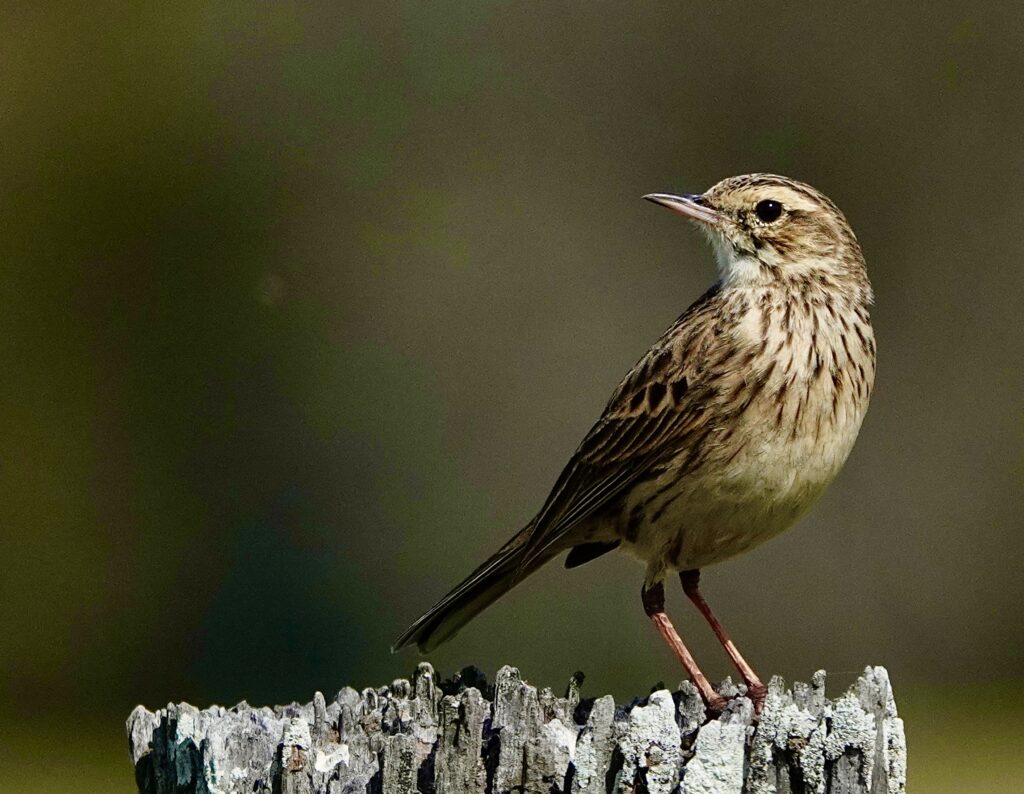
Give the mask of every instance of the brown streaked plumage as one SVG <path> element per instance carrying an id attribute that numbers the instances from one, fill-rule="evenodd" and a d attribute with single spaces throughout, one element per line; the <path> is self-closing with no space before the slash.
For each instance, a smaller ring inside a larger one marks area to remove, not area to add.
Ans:
<path id="1" fill-rule="evenodd" d="M 545 562 L 567 550 L 566 567 L 575 567 L 619 546 L 647 564 L 641 599 L 645 610 L 711 706 L 722 705 L 664 613 L 663 578 L 678 571 L 685 592 L 704 615 L 747 684 L 758 708 L 766 690 L 710 610 L 698 587 L 700 569 L 741 553 L 787 529 L 814 503 L 839 470 L 853 446 L 870 397 L 875 372 L 875 344 L 868 311 L 873 299 L 860 247 L 842 212 L 819 191 L 795 180 L 765 173 L 724 179 L 701 196 L 654 194 L 645 197 L 697 222 L 713 243 L 720 279 L 681 316 L 627 374 L 561 474 L 537 516 L 492 557 L 408 629 L 396 642 L 395 649 L 414 643 L 426 651 L 450 637 L 472 617 Z"/>

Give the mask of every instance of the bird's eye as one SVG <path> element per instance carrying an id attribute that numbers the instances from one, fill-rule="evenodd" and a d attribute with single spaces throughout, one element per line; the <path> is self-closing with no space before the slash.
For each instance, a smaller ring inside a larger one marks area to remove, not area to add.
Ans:
<path id="1" fill-rule="evenodd" d="M 754 209 L 757 216 L 762 222 L 769 223 L 776 221 L 782 215 L 782 205 L 778 201 L 768 199 L 758 202 Z"/>

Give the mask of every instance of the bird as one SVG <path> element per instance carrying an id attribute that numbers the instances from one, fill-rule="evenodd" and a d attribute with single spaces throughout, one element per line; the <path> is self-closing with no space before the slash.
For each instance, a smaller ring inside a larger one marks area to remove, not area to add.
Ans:
<path id="1" fill-rule="evenodd" d="M 400 635 L 392 651 L 415 644 L 424 654 L 450 638 L 473 617 L 551 559 L 567 551 L 564 566 L 571 570 L 618 548 L 646 565 L 641 591 L 643 609 L 687 673 L 709 709 L 722 712 L 727 702 L 709 683 L 665 611 L 664 582 L 671 574 L 679 577 L 684 593 L 702 614 L 741 677 L 759 714 L 767 689 L 710 608 L 700 588 L 701 569 L 744 553 L 791 527 L 813 506 L 844 464 L 855 443 L 870 400 L 876 368 L 876 344 L 869 312 L 874 300 L 862 249 L 842 211 L 828 198 L 810 185 L 780 175 L 757 173 L 726 178 L 700 194 L 651 193 L 642 197 L 692 221 L 711 242 L 719 278 L 669 327 L 620 382 L 601 415 L 570 458 L 534 519 Z"/>

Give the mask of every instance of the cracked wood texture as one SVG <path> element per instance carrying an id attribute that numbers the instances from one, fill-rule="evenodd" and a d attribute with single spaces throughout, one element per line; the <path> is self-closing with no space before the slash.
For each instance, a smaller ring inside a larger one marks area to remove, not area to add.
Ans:
<path id="1" fill-rule="evenodd" d="M 832 700 L 825 698 L 825 672 L 787 690 L 778 676 L 771 681 L 761 718 L 755 724 L 751 702 L 728 679 L 718 690 L 731 700 L 725 713 L 710 719 L 695 689 L 686 681 L 675 694 L 663 688 L 628 704 L 616 705 L 611 696 L 580 700 L 581 673 L 573 677 L 564 698 L 528 685 L 514 667 L 501 668 L 492 686 L 473 667 L 441 683 L 430 664 L 422 663 L 411 678 L 377 689 L 342 689 L 329 703 L 319 691 L 308 704 L 255 709 L 246 704 L 200 710 L 183 702 L 152 713 L 139 705 L 127 720 L 127 733 L 140 794 L 482 794 L 531 793 L 769 794 L 897 794 L 906 790 L 906 744 L 887 673 L 883 667 L 869 667 L 847 692 Z"/>

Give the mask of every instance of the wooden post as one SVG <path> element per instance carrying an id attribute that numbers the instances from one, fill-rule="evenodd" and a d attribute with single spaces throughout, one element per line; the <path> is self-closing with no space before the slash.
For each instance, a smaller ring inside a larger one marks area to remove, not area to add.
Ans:
<path id="1" fill-rule="evenodd" d="M 126 730 L 141 794 L 472 794 L 631 793 L 668 794 L 898 794 L 906 790 L 906 744 L 887 673 L 883 667 L 868 667 L 850 690 L 831 701 L 825 697 L 825 672 L 787 690 L 778 676 L 771 681 L 761 719 L 754 723 L 752 705 L 728 679 L 718 690 L 731 701 L 725 713 L 710 720 L 694 688 L 686 681 L 675 694 L 663 689 L 619 707 L 610 696 L 580 700 L 581 673 L 574 677 L 564 698 L 528 685 L 514 667 L 502 667 L 492 687 L 471 667 L 450 681 L 438 682 L 430 664 L 422 663 L 411 678 L 377 689 L 343 689 L 329 703 L 320 692 L 308 704 L 253 708 L 244 702 L 230 709 L 216 706 L 201 710 L 183 702 L 152 713 L 139 705 L 128 718 Z"/>

